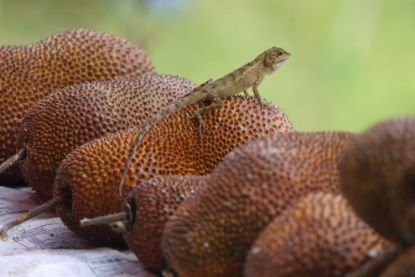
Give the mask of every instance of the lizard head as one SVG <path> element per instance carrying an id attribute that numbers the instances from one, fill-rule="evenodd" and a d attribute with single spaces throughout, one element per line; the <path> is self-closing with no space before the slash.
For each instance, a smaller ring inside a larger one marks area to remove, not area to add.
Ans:
<path id="1" fill-rule="evenodd" d="M 266 71 L 266 73 L 270 74 L 274 72 L 281 66 L 283 62 L 289 58 L 290 54 L 283 49 L 281 48 L 273 47 L 263 52 L 262 56 L 263 58 L 263 64 Z"/>

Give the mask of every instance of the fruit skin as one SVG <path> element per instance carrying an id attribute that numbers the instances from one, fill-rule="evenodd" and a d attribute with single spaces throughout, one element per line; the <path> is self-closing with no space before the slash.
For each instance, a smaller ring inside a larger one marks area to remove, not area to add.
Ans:
<path id="1" fill-rule="evenodd" d="M 135 218 L 134 222 L 123 235 L 124 239 L 128 246 L 134 253 L 146 268 L 158 272 L 162 271 L 166 266 L 160 247 L 161 238 L 165 223 L 174 213 L 182 202 L 193 195 L 201 188 L 205 185 L 205 176 L 157 176 L 144 182 L 142 182 L 131 191 L 128 198 L 135 213 Z"/>
<path id="2" fill-rule="evenodd" d="M 0 46 L 0 163 L 16 153 L 15 140 L 20 127 L 22 114 L 37 101 L 57 90 L 69 85 L 91 81 L 107 80 L 135 76 L 144 73 L 154 73 L 154 67 L 143 50 L 128 41 L 107 34 L 84 29 L 79 29 L 62 32 L 34 44 L 22 46 Z M 15 185 L 22 182 L 16 166 L 0 176 L 0 184 L 9 185 Z"/>
<path id="3" fill-rule="evenodd" d="M 142 181 L 158 175 L 203 175 L 211 172 L 224 156 L 234 148 L 252 139 L 273 133 L 282 132 L 291 132 L 293 128 L 287 117 L 280 109 L 269 106 L 262 108 L 253 97 L 231 97 L 224 100 L 224 107 L 209 112 L 204 119 L 203 137 L 200 137 L 199 130 L 193 119 L 195 111 L 201 107 L 197 104 L 189 106 L 167 117 L 148 132 L 141 143 L 128 174 L 124 189 L 125 195 Z M 76 149 L 67 156 L 60 165 L 54 186 L 55 195 L 58 196 L 70 191 L 72 201 L 68 200 L 65 204 L 56 209 L 63 221 L 69 228 L 82 237 L 98 245 L 114 245 L 122 242 L 121 235 L 115 233 L 107 226 L 99 226 L 83 228 L 79 228 L 79 220 L 85 217 L 94 217 L 122 211 L 123 207 L 118 195 L 118 188 L 123 171 L 135 140 L 141 128 L 122 132 L 89 142 Z"/>
<path id="4" fill-rule="evenodd" d="M 391 240 L 401 245 L 409 245 L 415 242 L 415 148 L 415 118 L 401 118 L 386 121 L 376 125 L 352 139 L 342 155 L 339 167 L 342 192 L 351 204 L 353 208 L 360 217 L 382 235 Z"/>
<path id="5" fill-rule="evenodd" d="M 403 253 L 391 263 L 388 266 L 380 275 L 380 277 L 410 277 L 414 276 L 415 270 L 415 248 L 412 247 Z"/>
<path id="6" fill-rule="evenodd" d="M 344 132 L 335 133 L 298 133 L 276 134 L 255 140 L 232 151 L 225 159 L 211 174 L 206 186 L 194 196 L 184 201 L 175 214 L 166 224 L 162 239 L 162 249 L 168 264 L 181 276 L 241 276 L 246 255 L 259 234 L 271 220 L 283 212 L 293 201 L 312 192 L 327 192 L 338 193 L 339 187 L 337 164 L 339 155 L 353 134 Z"/>
<path id="7" fill-rule="evenodd" d="M 51 199 L 53 182 L 59 165 L 68 153 L 77 147 L 91 140 L 107 134 L 116 132 L 144 124 L 162 109 L 175 102 L 196 86 L 191 81 L 175 76 L 151 74 L 145 74 L 129 79 L 86 83 L 67 87 L 40 100 L 29 109 L 23 117 L 16 148 L 26 150 L 26 158 L 18 163 L 24 179 L 37 193 L 43 200 Z"/>
<path id="8" fill-rule="evenodd" d="M 381 254 L 389 242 L 382 238 L 356 215 L 346 200 L 340 195 L 328 193 L 312 193 L 295 202 L 274 219 L 258 236 L 247 257 L 244 269 L 244 276 L 311 276 L 344 276 L 353 271 L 373 258 L 367 253 Z"/>

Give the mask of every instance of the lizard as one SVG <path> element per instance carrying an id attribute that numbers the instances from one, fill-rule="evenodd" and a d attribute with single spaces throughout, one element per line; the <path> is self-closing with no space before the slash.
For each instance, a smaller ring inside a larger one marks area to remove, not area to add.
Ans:
<path id="1" fill-rule="evenodd" d="M 280 67 L 283 62 L 289 58 L 290 54 L 283 49 L 276 47 L 272 47 L 258 55 L 255 59 L 232 72 L 216 80 L 208 80 L 181 97 L 178 101 L 172 104 L 155 116 L 143 126 L 142 130 L 137 137 L 135 141 L 128 160 L 123 172 L 118 191 L 120 199 L 124 202 L 129 211 L 129 216 L 132 221 L 131 207 L 125 199 L 123 195 L 123 188 L 130 166 L 139 146 L 145 135 L 150 129 L 169 115 L 189 105 L 205 100 L 213 100 L 211 104 L 196 111 L 195 118 L 198 122 L 200 128 L 203 123 L 202 118 L 209 110 L 223 106 L 222 98 L 235 95 L 241 92 L 248 96 L 248 90 L 251 86 L 254 94 L 261 107 L 263 104 L 258 89 L 259 84 L 261 83 L 265 76 L 274 73 Z"/>

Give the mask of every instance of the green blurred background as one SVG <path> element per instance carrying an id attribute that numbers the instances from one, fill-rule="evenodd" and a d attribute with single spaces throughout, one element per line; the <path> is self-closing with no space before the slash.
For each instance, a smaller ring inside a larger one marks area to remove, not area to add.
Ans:
<path id="1" fill-rule="evenodd" d="M 69 28 L 91 28 L 124 37 L 143 46 L 148 52 L 159 72 L 184 76 L 196 82 L 203 82 L 210 78 L 218 78 L 245 63 L 270 46 L 281 46 L 293 54 L 277 74 L 267 77 L 260 88 L 263 97 L 273 101 L 287 113 L 297 130 L 346 130 L 359 131 L 380 120 L 393 116 L 414 115 L 415 111 L 415 0 L 258 0 L 254 1 L 240 0 L 94 0 L 87 1 L 75 0 L 62 1 L 54 0 L 23 1 L 19 0 L 0 0 L 0 44 L 24 44 L 33 42 Z"/>

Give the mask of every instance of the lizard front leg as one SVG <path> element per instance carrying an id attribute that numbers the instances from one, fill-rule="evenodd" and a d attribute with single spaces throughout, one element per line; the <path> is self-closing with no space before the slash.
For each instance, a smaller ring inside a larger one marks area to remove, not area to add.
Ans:
<path id="1" fill-rule="evenodd" d="M 259 85 L 254 85 L 252 88 L 252 89 L 254 93 L 254 95 L 258 102 L 261 106 L 262 108 L 263 106 L 263 105 L 261 97 L 259 93 L 258 86 Z"/>
<path id="2" fill-rule="evenodd" d="M 265 76 L 259 76 L 255 82 L 252 87 L 252 89 L 254 93 L 254 95 L 258 102 L 261 106 L 262 107 L 263 107 L 263 103 L 261 97 L 259 93 L 258 87 L 262 81 L 264 77 Z"/>
<path id="3" fill-rule="evenodd" d="M 203 122 L 203 118 L 207 112 L 208 113 L 211 110 L 216 108 L 220 108 L 224 105 L 222 100 L 218 97 L 214 96 L 216 97 L 212 97 L 212 101 L 214 101 L 209 105 L 205 107 L 198 109 L 195 113 L 194 118 L 196 121 L 199 131 L 200 136 L 202 136 L 202 132 L 204 123 Z"/>

